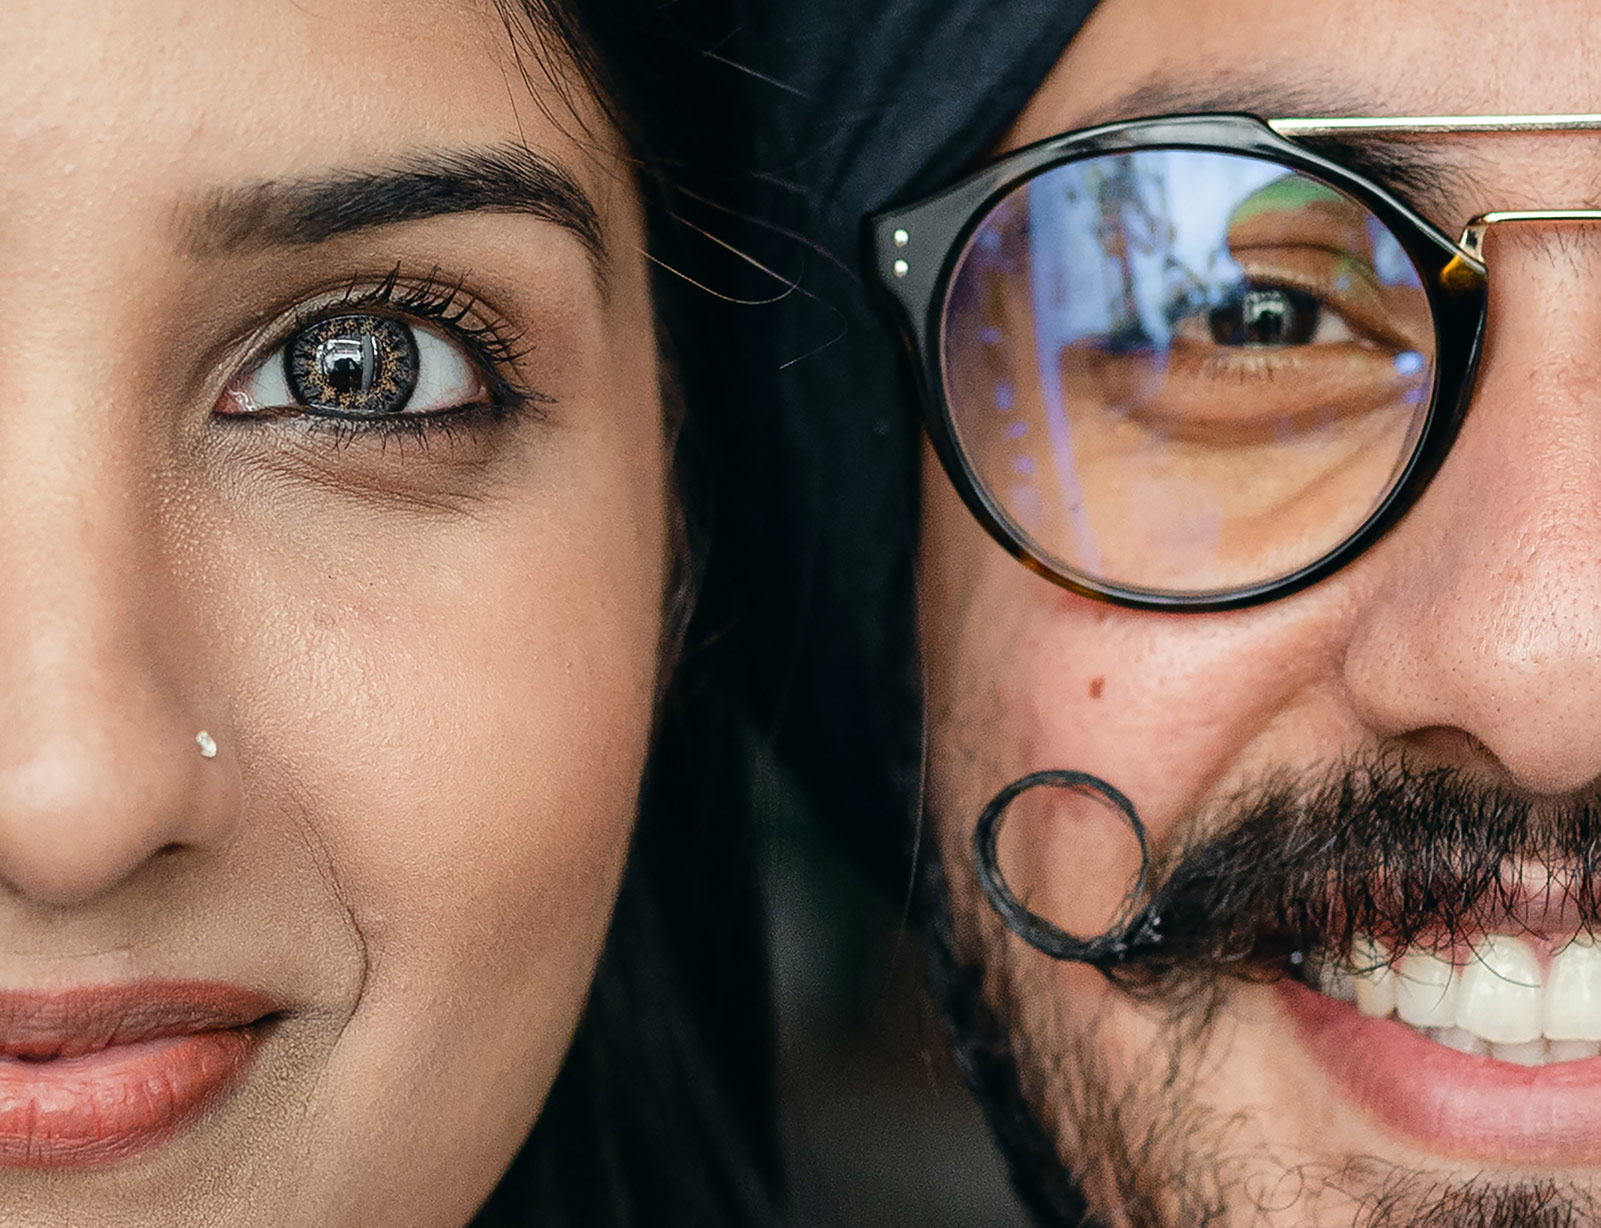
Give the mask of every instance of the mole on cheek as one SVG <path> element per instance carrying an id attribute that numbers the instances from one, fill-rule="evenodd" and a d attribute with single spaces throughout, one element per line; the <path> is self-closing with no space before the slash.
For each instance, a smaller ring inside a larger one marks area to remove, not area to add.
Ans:
<path id="1" fill-rule="evenodd" d="M 1088 692 L 1090 698 L 1096 700 L 1101 698 L 1104 690 L 1105 682 L 1105 677 L 1097 677 L 1090 682 Z"/>

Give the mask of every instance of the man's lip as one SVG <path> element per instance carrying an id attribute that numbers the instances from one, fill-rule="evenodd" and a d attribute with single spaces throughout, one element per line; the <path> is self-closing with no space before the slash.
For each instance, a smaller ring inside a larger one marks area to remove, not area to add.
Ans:
<path id="1" fill-rule="evenodd" d="M 1436 1043 L 1394 1019 L 1369 1019 L 1354 1008 L 1289 979 L 1277 984 L 1277 997 L 1293 1021 L 1304 1048 L 1348 1103 L 1424 1151 L 1439 1156 L 1479 1162 L 1499 1161 L 1540 1165 L 1592 1165 L 1601 1153 L 1601 1058 L 1531 1068 L 1460 1052 Z"/>
<path id="2" fill-rule="evenodd" d="M 174 980 L 149 980 L 127 984 L 82 986 L 49 991 L 0 990 L 0 1057 L 32 1061 L 83 1056 L 111 1047 L 170 1037 L 239 1028 L 255 1023 L 280 1009 L 274 1001 L 259 992 L 224 983 Z"/>

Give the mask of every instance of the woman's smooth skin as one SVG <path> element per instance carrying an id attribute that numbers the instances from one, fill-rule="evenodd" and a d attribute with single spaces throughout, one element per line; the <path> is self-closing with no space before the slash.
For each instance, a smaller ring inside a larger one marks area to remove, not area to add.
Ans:
<path id="1" fill-rule="evenodd" d="M 12 0 L 0 44 L 0 907 L 0 1093 L 73 1082 L 18 1067 L 30 1028 L 50 1033 L 44 1056 L 83 1046 L 82 1004 L 118 1014 L 128 1040 L 150 1019 L 170 1033 L 208 992 L 267 1017 L 240 1032 L 232 1015 L 192 1026 L 245 1054 L 222 1074 L 130 1044 L 155 1085 L 133 1087 L 105 1056 L 82 1060 L 94 1093 L 162 1099 L 174 1079 L 205 1076 L 198 1110 L 96 1146 L 69 1109 L 41 1109 L 30 1136 L 13 1102 L 0 1108 L 0 1218 L 8 1224 L 451 1225 L 469 1220 L 535 1120 L 581 1010 L 628 845 L 651 725 L 669 560 L 666 452 L 640 212 L 615 139 L 593 113 L 574 118 L 535 72 L 524 77 L 494 5 L 440 0 Z M 283 386 L 275 353 L 301 322 L 327 311 L 411 320 L 413 308 L 441 314 L 418 358 L 440 397 L 495 409 L 377 427 L 250 410 Z M 528 150 L 573 182 L 553 206 L 538 184 L 512 203 L 504 173 L 464 211 L 394 220 L 395 171 L 529 170 Z M 216 738 L 216 758 L 198 753 L 198 730 Z"/>

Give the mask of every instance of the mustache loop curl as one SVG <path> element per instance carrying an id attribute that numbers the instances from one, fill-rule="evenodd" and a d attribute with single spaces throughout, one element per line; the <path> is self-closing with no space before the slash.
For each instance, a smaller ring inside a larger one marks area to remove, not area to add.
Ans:
<path id="1" fill-rule="evenodd" d="M 990 904 L 1015 935 L 1053 959 L 1107 969 L 1142 958 L 1150 947 L 1160 943 L 1160 916 L 1141 906 L 1149 892 L 1151 861 L 1146 829 L 1130 799 L 1103 779 L 1080 771 L 1049 770 L 1036 772 L 1011 783 L 991 800 L 980 816 L 973 836 L 973 855 L 978 882 Z M 1086 940 L 1074 936 L 1023 905 L 1007 883 L 999 865 L 998 847 L 1002 821 L 1014 801 L 1025 792 L 1044 787 L 1097 795 L 1121 815 L 1134 835 L 1140 856 L 1140 869 L 1117 919 L 1099 936 Z"/>
<path id="2" fill-rule="evenodd" d="M 1533 795 L 1506 782 L 1447 766 L 1416 767 L 1398 753 L 1353 759 L 1309 776 L 1281 775 L 1235 797 L 1214 814 L 1198 817 L 1172 853 L 1154 859 L 1145 827 L 1129 798 L 1098 777 L 1075 771 L 1039 771 L 1009 784 L 982 811 L 972 843 L 977 880 L 991 905 L 1013 933 L 1049 957 L 1093 966 L 1125 989 L 1159 992 L 1223 975 L 1254 979 L 1278 977 L 1306 958 L 1346 958 L 1362 935 L 1378 938 L 1395 959 L 1410 947 L 1463 951 L 1480 933 L 1517 931 L 1594 936 L 1601 932 L 1601 797 L 1595 790 L 1565 798 Z M 1042 786 L 1096 796 L 1120 814 L 1138 843 L 1141 870 L 1120 914 L 1104 933 L 1088 939 L 1072 935 L 1026 907 L 1010 888 L 998 864 L 997 846 L 1005 813 L 1019 795 Z"/>

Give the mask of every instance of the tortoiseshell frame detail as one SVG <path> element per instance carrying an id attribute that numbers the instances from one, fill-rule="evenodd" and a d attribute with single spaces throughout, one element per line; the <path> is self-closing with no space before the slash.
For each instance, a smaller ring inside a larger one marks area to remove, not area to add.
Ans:
<path id="1" fill-rule="evenodd" d="M 1325 578 L 1356 558 L 1398 522 L 1438 471 L 1459 430 L 1473 386 L 1486 319 L 1487 275 L 1484 266 L 1442 231 L 1374 183 L 1281 137 L 1266 121 L 1248 114 L 1160 117 L 1120 122 L 1054 137 L 1016 151 L 935 196 L 873 216 L 863 223 L 869 277 L 888 297 L 911 350 L 917 372 L 926 428 L 946 471 L 968 508 L 1002 546 L 1035 572 L 1074 593 L 1131 608 L 1183 612 L 1223 611 L 1253 606 L 1297 592 Z M 1004 196 L 1045 171 L 1089 157 L 1158 149 L 1189 149 L 1261 157 L 1322 181 L 1362 203 L 1390 229 L 1417 267 L 1432 311 L 1436 342 L 1435 381 L 1427 415 L 1411 458 L 1385 500 L 1356 532 L 1323 557 L 1286 576 L 1250 587 L 1197 594 L 1176 594 L 1110 584 L 1082 574 L 1063 572 L 1034 553 L 981 488 L 956 441 L 942 370 L 942 327 L 950 283 L 969 238 Z"/>

